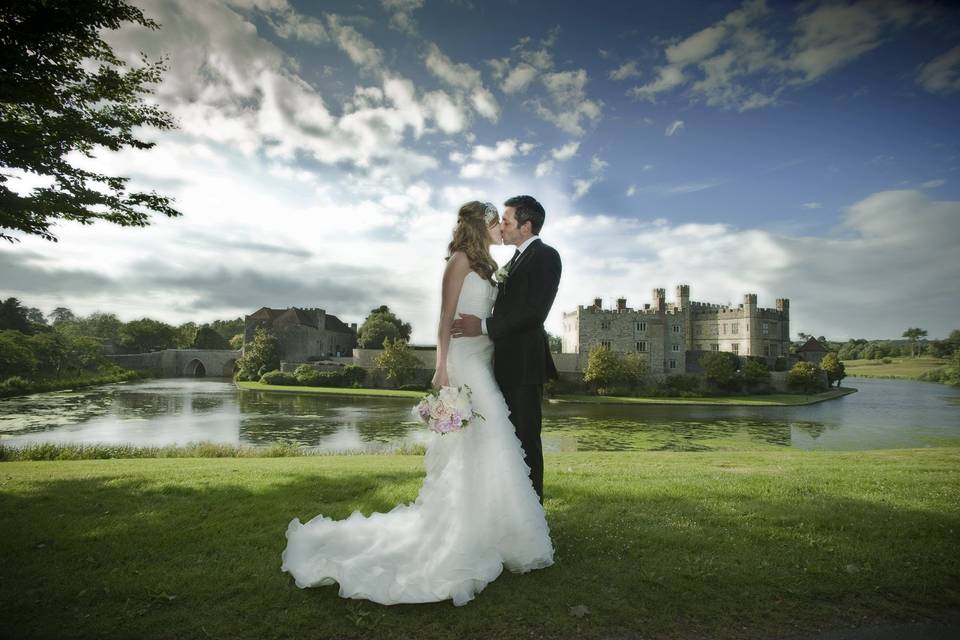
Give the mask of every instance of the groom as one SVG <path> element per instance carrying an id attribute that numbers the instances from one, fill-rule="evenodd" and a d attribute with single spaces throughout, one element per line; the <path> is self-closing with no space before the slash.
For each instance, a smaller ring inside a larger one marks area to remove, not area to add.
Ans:
<path id="1" fill-rule="evenodd" d="M 547 379 L 558 377 L 543 324 L 550 310 L 557 292 L 562 268 L 559 253 L 541 241 L 538 235 L 545 219 L 545 212 L 541 204 L 531 196 L 521 195 L 506 200 L 501 227 L 504 244 L 516 244 L 517 250 L 506 267 L 508 277 L 500 279 L 496 301 L 491 317 L 483 319 L 466 314 L 453 322 L 452 337 L 466 337 L 488 334 L 494 345 L 494 374 L 510 412 L 510 419 L 525 452 L 525 461 L 531 470 L 530 476 L 536 493 L 543 505 L 543 459 L 540 435 L 543 386 Z"/>

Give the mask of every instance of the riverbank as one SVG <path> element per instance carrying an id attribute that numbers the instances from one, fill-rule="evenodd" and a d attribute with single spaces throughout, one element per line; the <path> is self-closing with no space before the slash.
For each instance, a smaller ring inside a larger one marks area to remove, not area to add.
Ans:
<path id="1" fill-rule="evenodd" d="M 744 396 L 712 397 L 634 397 L 571 395 L 562 395 L 549 398 L 552 403 L 689 405 L 760 406 L 783 406 L 815 404 L 856 392 L 855 388 L 840 387 L 816 394 L 775 394 Z M 409 398 L 418 399 L 424 396 L 425 391 L 415 391 L 361 388 L 312 387 L 270 385 L 257 382 L 239 381 L 235 384 L 242 390 L 301 394 Z"/>
<path id="2" fill-rule="evenodd" d="M 300 591 L 279 568 L 287 521 L 323 514 L 340 519 L 358 510 L 367 515 L 413 501 L 423 481 L 423 458 L 412 456 L 328 456 L 287 458 L 118 460 L 4 463 L 0 468 L 0 512 L 6 533 L 0 539 L 0 614 L 11 637 L 119 637 L 166 638 L 170 636 L 228 638 L 296 637 L 399 638 L 586 638 L 781 637 L 860 624 L 934 616 L 960 605 L 960 559 L 955 552 L 955 533 L 960 527 L 960 448 L 849 452 L 599 453 L 546 454 L 546 510 L 556 551 L 556 565 L 520 576 L 506 571 L 465 608 L 447 603 L 387 607 L 339 598 L 335 586 Z"/>
<path id="3" fill-rule="evenodd" d="M 362 388 L 320 387 L 300 386 L 272 385 L 248 381 L 235 381 L 236 386 L 240 389 L 247 391 L 260 391 L 282 393 L 292 393 L 308 395 L 334 395 L 368 397 L 387 397 L 420 399 L 425 395 L 425 391 L 398 390 L 390 389 Z"/>
<path id="4" fill-rule="evenodd" d="M 0 381 L 0 399 L 10 397 L 29 395 L 36 393 L 77 389 L 106 384 L 126 382 L 145 379 L 150 376 L 135 371 L 124 369 L 117 370 L 98 374 L 48 379 L 49 380 L 31 380 L 16 376 Z"/>
<path id="5" fill-rule="evenodd" d="M 846 376 L 871 378 L 921 380 L 922 375 L 932 370 L 948 365 L 950 360 L 925 356 L 916 358 L 904 357 L 892 357 L 890 363 L 885 363 L 881 360 L 849 360 L 843 361 Z"/>
<path id="6" fill-rule="evenodd" d="M 568 395 L 551 398 L 549 402 L 564 403 L 595 404 L 645 404 L 668 405 L 699 405 L 708 406 L 713 405 L 736 406 L 786 406 L 815 404 L 854 393 L 858 389 L 842 387 L 815 394 L 777 394 L 742 396 L 714 397 L 630 397 L 608 396 Z"/>

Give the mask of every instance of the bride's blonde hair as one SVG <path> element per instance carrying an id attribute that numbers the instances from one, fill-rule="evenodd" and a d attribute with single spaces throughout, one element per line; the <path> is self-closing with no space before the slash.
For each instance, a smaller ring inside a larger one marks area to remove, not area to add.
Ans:
<path id="1" fill-rule="evenodd" d="M 486 216 L 487 204 L 477 201 L 471 201 L 461 206 L 458 212 L 457 224 L 453 232 L 453 237 L 448 246 L 448 254 L 447 259 L 456 251 L 462 251 L 467 256 L 471 269 L 487 280 L 491 280 L 498 267 L 489 250 L 490 239 L 488 229 L 500 221 L 495 215 L 489 226 L 486 222 Z"/>

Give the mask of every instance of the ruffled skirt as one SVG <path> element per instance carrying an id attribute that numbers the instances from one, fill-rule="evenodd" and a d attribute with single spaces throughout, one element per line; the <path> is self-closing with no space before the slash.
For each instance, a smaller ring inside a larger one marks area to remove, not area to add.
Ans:
<path id="1" fill-rule="evenodd" d="M 437 602 L 450 599 L 459 607 L 467 603 L 506 568 L 514 572 L 524 572 L 553 565 L 553 548 L 544 512 L 530 480 L 522 449 L 509 420 L 507 407 L 492 375 L 492 345 L 487 337 L 452 339 L 448 365 L 451 385 L 469 384 L 475 409 L 484 416 L 461 431 L 444 435 L 430 434 L 425 459 L 426 476 L 416 501 L 365 517 L 358 510 L 342 521 L 319 515 L 304 524 L 295 517 L 287 528 L 287 546 L 282 555 L 282 570 L 291 573 L 300 588 L 338 584 L 341 597 L 365 599 L 382 604 Z"/>

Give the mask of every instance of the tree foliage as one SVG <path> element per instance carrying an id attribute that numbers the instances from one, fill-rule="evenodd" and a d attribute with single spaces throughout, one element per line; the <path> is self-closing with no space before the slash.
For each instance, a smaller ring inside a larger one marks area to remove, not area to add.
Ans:
<path id="1" fill-rule="evenodd" d="M 243 380 L 258 380 L 265 373 L 272 370 L 278 370 L 280 365 L 280 342 L 278 338 L 262 327 L 258 327 L 250 344 L 245 347 L 243 356 L 237 362 L 237 378 Z"/>
<path id="2" fill-rule="evenodd" d="M 379 354 L 375 361 L 376 367 L 384 371 L 388 381 L 397 387 L 401 386 L 413 376 L 417 369 L 422 366 L 420 361 L 416 356 L 405 340 L 387 338 L 383 346 L 383 353 Z"/>
<path id="3" fill-rule="evenodd" d="M 825 355 L 819 366 L 827 373 L 828 385 L 832 385 L 836 381 L 838 388 L 845 375 L 845 365 L 839 359 L 838 352 L 830 352 Z"/>
<path id="4" fill-rule="evenodd" d="M 608 346 L 600 344 L 590 350 L 587 365 L 583 375 L 583 380 L 593 388 L 599 395 L 605 395 L 618 386 L 625 391 L 634 392 L 643 385 L 648 370 L 646 360 L 637 353 L 629 353 L 623 356 L 613 352 Z"/>
<path id="5" fill-rule="evenodd" d="M 231 346 L 227 339 L 208 325 L 202 325 L 196 332 L 192 347 L 196 349 L 230 349 Z"/>
<path id="6" fill-rule="evenodd" d="M 910 342 L 910 357 L 915 357 L 920 354 L 915 352 L 914 347 L 919 338 L 927 336 L 928 331 L 917 327 L 911 327 L 903 332 L 902 337 L 908 338 Z"/>
<path id="7" fill-rule="evenodd" d="M 127 67 L 100 35 L 130 23 L 157 30 L 159 25 L 122 0 L 20 0 L 0 4 L 0 239 L 15 242 L 12 230 L 56 241 L 50 226 L 59 219 L 89 224 L 101 219 L 124 226 L 147 226 L 150 213 L 179 216 L 170 198 L 152 192 L 129 191 L 127 178 L 75 167 L 68 159 L 72 153 L 93 157 L 96 150 L 149 149 L 155 145 L 137 136 L 137 128 L 174 129 L 172 114 L 143 100 L 151 85 L 159 82 L 165 61 L 151 62 L 141 53 L 141 66 Z M 26 192 L 12 188 L 21 173 L 45 177 L 53 182 Z"/>
<path id="8" fill-rule="evenodd" d="M 177 344 L 177 329 L 166 323 L 148 318 L 144 318 L 126 323 L 120 330 L 119 335 L 121 349 L 127 353 L 144 353 L 176 348 Z"/>
<path id="9" fill-rule="evenodd" d="M 786 379 L 788 386 L 802 391 L 806 393 L 812 393 L 821 389 L 821 378 L 820 373 L 821 369 L 812 363 L 804 361 L 800 361 L 793 366 L 787 374 Z"/>
<path id="10" fill-rule="evenodd" d="M 386 339 L 409 341 L 412 330 L 411 325 L 402 321 L 385 305 L 372 309 L 358 331 L 357 345 L 361 348 L 374 349 L 385 348 Z"/>
<path id="11" fill-rule="evenodd" d="M 704 372 L 705 381 L 716 388 L 724 390 L 734 390 L 740 385 L 737 376 L 739 365 L 739 359 L 737 355 L 730 352 L 716 351 L 711 351 L 703 354 L 700 359 L 700 364 Z"/>

